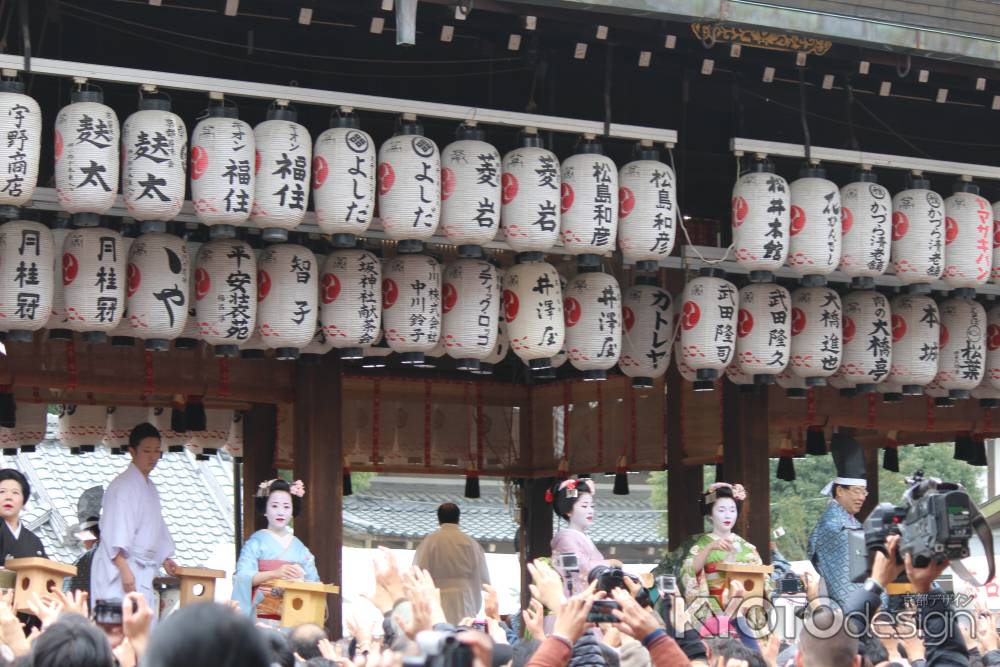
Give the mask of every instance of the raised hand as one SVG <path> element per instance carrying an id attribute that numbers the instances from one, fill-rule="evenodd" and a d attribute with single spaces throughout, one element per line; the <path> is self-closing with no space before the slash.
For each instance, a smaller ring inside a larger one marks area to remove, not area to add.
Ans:
<path id="1" fill-rule="evenodd" d="M 543 561 L 536 560 L 526 564 L 532 579 L 529 588 L 533 597 L 538 600 L 547 608 L 552 611 L 560 609 L 564 600 L 562 580 L 559 575 L 553 568 Z"/>
<path id="2" fill-rule="evenodd" d="M 587 626 L 587 618 L 594 600 L 594 595 L 589 591 L 573 596 L 560 607 L 554 628 L 554 634 L 563 637 L 573 644 L 581 637 Z"/>
<path id="3" fill-rule="evenodd" d="M 522 610 L 522 616 L 525 626 L 530 633 L 532 638 L 540 641 L 545 638 L 544 627 L 544 607 L 537 599 L 532 598 L 528 607 Z"/>
<path id="4" fill-rule="evenodd" d="M 499 611 L 499 604 L 497 591 L 489 584 L 483 584 L 482 589 L 484 593 L 484 615 L 488 618 L 499 620 L 500 616 Z"/>
<path id="5" fill-rule="evenodd" d="M 125 636 L 129 641 L 136 654 L 137 659 L 141 659 L 146 647 L 154 614 L 145 597 L 141 594 L 133 592 L 126 595 L 122 603 L 123 631 Z"/>
<path id="6" fill-rule="evenodd" d="M 627 592 L 619 588 L 615 588 L 611 592 L 612 599 L 619 604 L 621 608 L 610 611 L 618 620 L 617 627 L 623 633 L 640 641 L 660 627 L 659 619 L 650 611 L 644 608 Z"/>

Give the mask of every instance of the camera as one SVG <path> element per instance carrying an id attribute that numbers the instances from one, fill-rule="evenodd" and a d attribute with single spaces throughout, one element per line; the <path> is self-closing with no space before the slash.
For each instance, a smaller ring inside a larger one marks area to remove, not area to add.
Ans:
<path id="1" fill-rule="evenodd" d="M 795 595 L 805 593 L 805 587 L 800 576 L 792 572 L 787 572 L 777 579 L 777 595 Z"/>
<path id="2" fill-rule="evenodd" d="M 555 555 L 556 569 L 562 572 L 578 572 L 579 570 L 578 558 L 576 554 L 570 553 L 561 553 Z"/>
<path id="3" fill-rule="evenodd" d="M 416 640 L 421 652 L 421 656 L 405 657 L 404 662 L 405 667 L 473 667 L 473 652 L 470 646 L 459 641 L 455 632 L 429 631 L 422 631 L 417 634 Z"/>
<path id="4" fill-rule="evenodd" d="M 101 625 L 122 625 L 123 619 L 122 601 L 119 599 L 109 599 L 105 600 L 95 600 L 92 612 L 94 622 Z"/>
<path id="5" fill-rule="evenodd" d="M 605 565 L 599 565 L 590 570 L 587 578 L 588 584 L 597 580 L 597 591 L 603 591 L 610 594 L 613 589 L 618 588 L 629 592 L 624 580 L 627 578 L 640 587 L 640 591 L 635 600 L 642 606 L 649 606 L 649 593 L 642 585 L 638 577 L 625 573 L 623 568 Z"/>

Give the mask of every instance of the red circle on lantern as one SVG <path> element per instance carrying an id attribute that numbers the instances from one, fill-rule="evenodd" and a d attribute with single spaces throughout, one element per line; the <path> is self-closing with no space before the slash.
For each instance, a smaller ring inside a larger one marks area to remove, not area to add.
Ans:
<path id="1" fill-rule="evenodd" d="M 258 149 L 255 152 L 255 175 L 259 173 L 261 166 L 262 162 L 261 153 Z"/>
<path id="2" fill-rule="evenodd" d="M 382 291 L 383 309 L 391 308 L 397 301 L 399 294 L 398 286 L 396 285 L 395 281 L 389 278 L 383 280 Z"/>
<path id="3" fill-rule="evenodd" d="M 519 299 L 515 292 L 505 289 L 502 294 L 504 317 L 507 323 L 512 323 L 517 316 L 519 311 Z"/>
<path id="4" fill-rule="evenodd" d="M 737 335 L 742 338 L 748 335 L 752 332 L 754 324 L 752 313 L 748 310 L 744 309 L 740 309 L 738 313 Z"/>
<path id="5" fill-rule="evenodd" d="M 905 336 L 907 329 L 906 320 L 900 315 L 893 314 L 892 319 L 892 334 L 893 342 L 898 342 Z"/>
<path id="6" fill-rule="evenodd" d="M 950 244 L 957 238 L 958 232 L 958 226 L 957 221 L 950 217 L 946 217 L 945 222 L 945 237 L 946 245 Z"/>
<path id="7" fill-rule="evenodd" d="M 258 270 L 258 289 L 257 298 L 258 302 L 263 301 L 269 294 L 271 287 L 271 279 L 268 273 L 263 270 Z"/>
<path id="8" fill-rule="evenodd" d="M 797 235 L 805 227 L 806 221 L 806 216 L 804 210 L 800 207 L 796 205 L 792 205 L 790 212 L 790 217 L 791 221 L 790 228 L 790 235 L 793 236 Z"/>
<path id="9" fill-rule="evenodd" d="M 574 192 L 572 186 L 568 183 L 563 182 L 561 185 L 560 196 L 561 194 L 561 212 L 566 213 L 572 206 L 574 199 Z"/>
<path id="10" fill-rule="evenodd" d="M 395 178 L 394 170 L 391 164 L 387 162 L 379 163 L 378 170 L 378 179 L 379 195 L 386 195 L 392 188 L 394 184 Z"/>
<path id="11" fill-rule="evenodd" d="M 447 200 L 455 191 L 457 184 L 457 178 L 455 175 L 454 171 L 446 167 L 441 169 L 441 195 L 442 201 Z"/>
<path id="12" fill-rule="evenodd" d="M 847 234 L 853 225 L 853 214 L 849 208 L 843 205 L 841 210 L 842 218 L 842 234 Z"/>
<path id="13" fill-rule="evenodd" d="M 801 309 L 793 307 L 791 313 L 791 334 L 794 336 L 799 335 L 805 329 L 807 322 L 805 313 Z"/>
<path id="14" fill-rule="evenodd" d="M 635 316 L 633 310 L 629 307 L 624 307 L 622 312 L 624 329 L 626 333 L 630 331 L 635 323 Z"/>
<path id="15" fill-rule="evenodd" d="M 203 268 L 200 267 L 196 269 L 195 278 L 196 300 L 200 301 L 208 294 L 211 284 L 211 280 L 208 272 Z"/>
<path id="16" fill-rule="evenodd" d="M 625 218 L 634 210 L 635 202 L 634 193 L 628 187 L 622 186 L 619 189 L 619 214 L 621 218 Z"/>
<path id="17" fill-rule="evenodd" d="M 444 283 L 442 291 L 442 308 L 444 313 L 447 313 L 451 311 L 457 303 L 458 299 L 458 293 L 456 287 L 451 283 Z"/>
<path id="18" fill-rule="evenodd" d="M 905 237 L 907 233 L 909 224 L 908 218 L 906 214 L 900 211 L 893 212 L 892 221 L 892 238 L 894 241 L 898 241 Z"/>
<path id="19" fill-rule="evenodd" d="M 749 212 L 749 205 L 745 198 L 741 196 L 737 196 L 732 199 L 732 224 L 735 228 L 741 226 L 744 222 Z"/>
<path id="20" fill-rule="evenodd" d="M 940 324 L 939 339 L 939 349 L 943 350 L 947 344 L 949 340 L 949 333 L 947 328 L 943 323 Z"/>
<path id="21" fill-rule="evenodd" d="M 312 167 L 313 173 L 313 188 L 318 189 L 324 184 L 329 172 L 329 168 L 327 160 L 322 156 L 317 155 L 313 159 L 313 163 Z"/>
<path id="22" fill-rule="evenodd" d="M 137 265 L 130 263 L 127 266 L 127 296 L 131 297 L 136 293 L 140 286 L 141 282 L 141 273 Z"/>
<path id="23" fill-rule="evenodd" d="M 856 326 L 852 318 L 845 315 L 843 318 L 842 332 L 844 344 L 850 343 L 854 338 L 856 331 Z"/>
<path id="24" fill-rule="evenodd" d="M 566 297 L 564 300 L 564 319 L 566 327 L 572 327 L 577 324 L 582 314 L 582 309 L 578 300 L 572 297 Z"/>
<path id="25" fill-rule="evenodd" d="M 683 304 L 682 311 L 682 327 L 686 330 L 691 330 L 696 326 L 700 319 L 700 307 L 693 301 L 687 301 Z"/>
<path id="26" fill-rule="evenodd" d="M 341 290 L 341 284 L 339 279 L 335 274 L 329 273 L 324 273 L 321 279 L 322 291 L 322 297 L 323 303 L 328 304 L 337 299 Z"/>
<path id="27" fill-rule="evenodd" d="M 1000 223 L 995 228 L 993 242 L 993 248 L 997 248 L 1000 247 Z"/>
<path id="28" fill-rule="evenodd" d="M 989 324 L 987 332 L 987 343 L 989 351 L 994 351 L 1000 348 L 1000 325 L 994 324 Z"/>
<path id="29" fill-rule="evenodd" d="M 191 180 L 199 180 L 205 173 L 208 167 L 208 153 L 203 146 L 193 146 L 191 152 Z"/>
<path id="30" fill-rule="evenodd" d="M 504 172 L 501 177 L 502 193 L 502 204 L 505 205 L 510 204 L 515 198 L 518 192 L 518 182 L 515 174 Z"/>
<path id="31" fill-rule="evenodd" d="M 63 153 L 64 145 L 62 136 L 60 131 L 57 129 L 55 132 L 54 143 L 54 147 L 55 161 L 59 161 Z"/>
<path id="32" fill-rule="evenodd" d="M 77 258 L 72 253 L 65 253 L 62 258 L 62 280 L 64 286 L 71 284 L 77 276 L 79 266 Z"/>

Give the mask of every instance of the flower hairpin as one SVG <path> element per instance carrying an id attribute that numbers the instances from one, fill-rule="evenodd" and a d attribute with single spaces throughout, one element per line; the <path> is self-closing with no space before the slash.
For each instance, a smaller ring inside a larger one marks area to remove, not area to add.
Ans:
<path id="1" fill-rule="evenodd" d="M 706 497 L 706 502 L 714 502 L 716 496 L 716 492 L 721 488 L 726 488 L 730 489 L 734 500 L 741 501 L 746 500 L 747 493 L 742 484 L 733 484 L 722 482 L 717 482 L 710 485 L 704 494 Z"/>
<path id="2" fill-rule="evenodd" d="M 592 480 L 587 477 L 582 479 L 569 479 L 565 480 L 559 484 L 557 491 L 566 491 L 566 498 L 577 498 L 580 492 L 579 488 L 582 484 L 585 488 L 582 490 L 593 495 L 595 491 L 594 485 Z M 554 494 L 550 488 L 545 495 L 545 501 L 550 504 L 554 502 Z"/>
<path id="3" fill-rule="evenodd" d="M 300 480 L 295 480 L 290 486 L 289 493 L 300 498 L 304 497 L 305 490 L 304 483 Z"/>

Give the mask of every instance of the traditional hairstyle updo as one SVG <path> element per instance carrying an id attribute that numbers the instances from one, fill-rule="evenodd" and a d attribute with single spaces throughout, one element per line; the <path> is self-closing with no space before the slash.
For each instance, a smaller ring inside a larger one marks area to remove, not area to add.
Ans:
<path id="1" fill-rule="evenodd" d="M 735 502 L 738 514 L 742 512 L 743 497 L 745 497 L 745 493 L 741 494 L 731 486 L 727 485 L 720 485 L 715 488 L 711 488 L 699 498 L 699 505 L 703 516 L 710 516 L 714 505 L 717 500 L 723 498 L 730 498 Z M 742 491 L 742 486 L 738 486 L 739 490 Z"/>
<path id="2" fill-rule="evenodd" d="M 587 478 L 561 480 L 546 492 L 546 500 L 552 504 L 554 513 L 564 520 L 569 521 L 569 516 L 574 506 L 582 494 L 594 495 L 594 486 L 592 480 Z"/>
<path id="3" fill-rule="evenodd" d="M 24 474 L 17 470 L 12 468 L 4 468 L 0 470 L 0 481 L 9 480 L 13 480 L 17 482 L 21 488 L 23 499 L 23 504 L 26 505 L 30 498 L 31 492 L 30 484 Z"/>
<path id="4" fill-rule="evenodd" d="M 291 493 L 291 485 L 286 481 L 282 479 L 275 479 L 267 488 L 266 494 L 260 494 L 255 497 L 255 510 L 258 515 L 265 515 L 268 501 L 272 494 L 279 491 L 283 491 L 290 494 L 292 502 L 292 513 L 294 517 L 299 515 L 301 508 L 301 497 Z"/>

